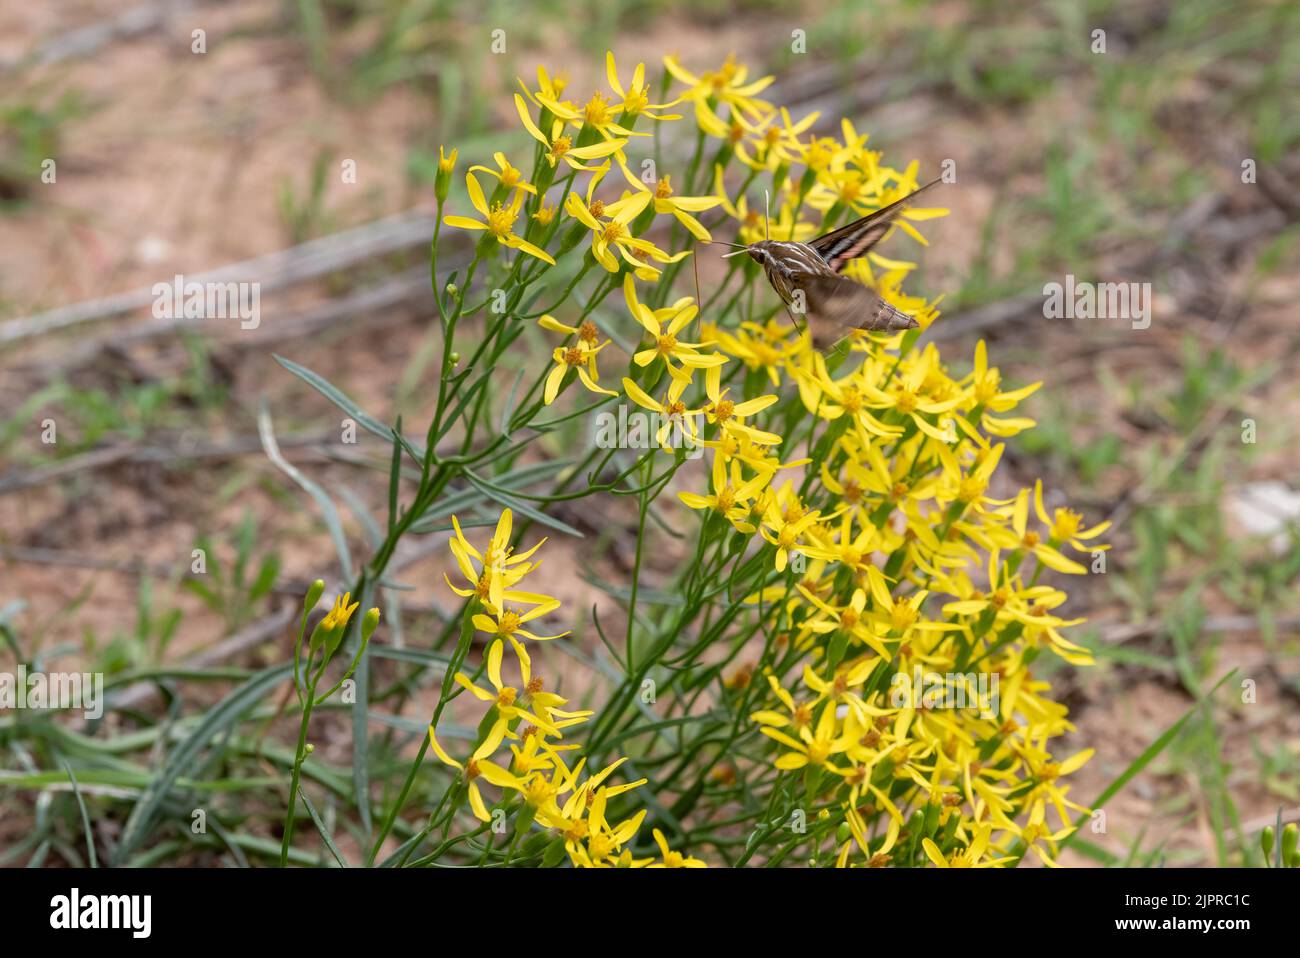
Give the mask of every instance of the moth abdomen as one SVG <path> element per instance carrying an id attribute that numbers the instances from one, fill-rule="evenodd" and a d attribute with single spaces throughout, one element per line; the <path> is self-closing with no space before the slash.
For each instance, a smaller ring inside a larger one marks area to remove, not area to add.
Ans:
<path id="1" fill-rule="evenodd" d="M 920 325 L 915 318 L 891 305 L 882 298 L 877 298 L 875 311 L 864 317 L 862 321 L 857 328 L 869 331 L 898 331 L 916 328 Z"/>

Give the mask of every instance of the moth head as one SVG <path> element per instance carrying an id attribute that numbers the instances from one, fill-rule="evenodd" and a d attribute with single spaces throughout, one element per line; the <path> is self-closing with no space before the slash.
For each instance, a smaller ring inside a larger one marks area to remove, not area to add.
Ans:
<path id="1" fill-rule="evenodd" d="M 766 265 L 771 261 L 774 251 L 775 242 L 768 240 L 762 240 L 752 244 L 746 249 L 752 259 L 761 265 Z"/>

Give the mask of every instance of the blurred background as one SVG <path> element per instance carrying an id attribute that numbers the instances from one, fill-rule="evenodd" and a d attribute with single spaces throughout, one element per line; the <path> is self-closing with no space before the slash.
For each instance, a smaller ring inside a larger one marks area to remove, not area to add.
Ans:
<path id="1" fill-rule="evenodd" d="M 1095 651 L 1098 666 L 1048 674 L 1079 729 L 1061 753 L 1096 746 L 1071 797 L 1090 800 L 1233 667 L 1239 671 L 1107 808 L 1108 829 L 1066 855 L 1068 864 L 1259 864 L 1256 837 L 1263 824 L 1300 818 L 1300 391 L 1300 6 L 1283 0 L 996 3 L 577 0 L 523 5 L 485 0 L 236 0 L 153 3 L 127 0 L 0 1 L 0 637 L 0 663 L 102 671 L 122 689 L 144 676 L 154 683 L 106 720 L 85 786 L 91 795 L 144 788 L 159 753 L 114 746 L 142 715 L 177 714 L 216 700 L 240 670 L 279 660 L 304 585 L 335 565 L 320 513 L 263 451 L 258 410 L 264 402 L 284 458 L 338 498 L 352 545 L 362 555 L 385 493 L 388 451 L 380 440 L 341 441 L 339 412 L 272 361 L 280 352 L 322 374 L 379 419 L 424 422 L 437 386 L 427 261 L 438 145 L 460 148 L 459 174 L 506 144 L 526 156 L 510 94 L 541 65 L 566 72 L 574 100 L 604 85 L 604 50 L 614 50 L 622 72 L 644 60 L 655 83 L 667 52 L 694 70 L 714 69 L 727 53 L 778 79 L 766 95 L 833 136 L 846 115 L 894 167 L 918 159 L 923 180 L 952 162 L 958 178 L 941 199 L 952 215 L 929 223 L 909 293 L 945 297 L 931 333 L 954 371 L 967 371 L 979 337 L 1008 384 L 1045 383 L 1023 408 L 1040 426 L 1008 441 L 1008 483 L 1043 481 L 1090 522 L 1115 519 L 1105 573 L 1071 581 L 1069 613 L 1090 619 L 1074 636 Z M 93 746 L 26 734 L 0 716 L 0 864 L 78 862 L 79 819 L 58 758 Z M 591 580 L 625 578 L 627 516 L 613 503 L 608 516 L 562 516 L 592 534 L 584 544 L 552 538 L 548 590 L 580 610 L 611 601 Z M 260 282 L 260 326 L 156 319 L 150 286 L 178 275 Z M 390 641 L 414 650 L 444 611 L 445 538 L 430 537 L 395 563 L 408 584 Z M 1088 281 L 1152 284 L 1151 324 L 1044 317 L 1045 284 Z M 160 863 L 211 863 L 229 850 L 181 841 Z M 541 363 L 548 349 L 537 335 L 515 362 Z M 260 852 L 254 838 L 233 843 L 238 855 Z M 193 550 L 202 548 L 207 572 L 192 573 Z"/>

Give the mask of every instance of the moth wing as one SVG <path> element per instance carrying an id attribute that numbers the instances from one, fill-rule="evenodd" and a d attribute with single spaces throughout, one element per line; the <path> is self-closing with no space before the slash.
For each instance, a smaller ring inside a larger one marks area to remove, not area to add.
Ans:
<path id="1" fill-rule="evenodd" d="M 856 221 L 813 240 L 808 243 L 836 272 L 841 272 L 849 262 L 867 252 L 886 235 L 895 220 L 919 194 L 933 187 L 941 179 L 935 179 L 914 191 L 906 197 L 865 216 Z"/>
<path id="2" fill-rule="evenodd" d="M 889 304 L 873 289 L 839 274 L 802 277 L 799 287 L 805 298 L 807 321 L 815 344 L 820 348 L 834 342 L 855 330 L 882 332 L 895 332 L 919 327 L 916 319 Z"/>

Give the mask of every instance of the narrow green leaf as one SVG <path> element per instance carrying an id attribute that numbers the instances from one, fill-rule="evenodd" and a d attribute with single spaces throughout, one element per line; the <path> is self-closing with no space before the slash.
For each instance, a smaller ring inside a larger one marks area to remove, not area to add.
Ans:
<path id="1" fill-rule="evenodd" d="M 292 663 L 286 663 L 262 671 L 237 688 L 210 710 L 191 734 L 176 747 L 149 783 L 127 820 L 113 860 L 118 863 L 125 862 L 148 833 L 162 802 L 177 784 L 182 775 L 195 764 L 200 754 L 214 737 L 233 728 L 248 710 L 292 673 Z"/>
<path id="2" fill-rule="evenodd" d="M 258 415 L 259 432 L 264 450 L 270 460 L 311 496 L 320 508 L 334 544 L 344 580 L 353 577 L 350 553 L 337 507 L 323 489 L 284 458 L 275 439 L 268 409 L 264 400 Z"/>
<path id="3" fill-rule="evenodd" d="M 1227 673 L 1204 695 L 1200 698 L 1171 726 L 1146 749 L 1088 806 L 1094 810 L 1102 807 L 1166 748 L 1170 744 L 1190 718 L 1204 705 L 1208 702 L 1216 691 L 1238 671 L 1235 667 Z M 1067 848 L 1091 815 L 1083 813 L 1074 822 L 1075 831 L 1061 842 L 1060 849 Z"/>
<path id="4" fill-rule="evenodd" d="M 546 526 L 578 538 L 586 538 L 579 530 L 557 519 L 551 517 L 523 501 L 508 495 L 502 490 L 490 486 L 467 472 L 466 479 L 486 496 L 499 504 Z"/>
<path id="5" fill-rule="evenodd" d="M 85 802 L 75 775 L 70 764 L 66 760 L 62 763 L 67 772 L 75 797 L 80 809 L 90 865 L 91 869 L 98 868 L 97 855 L 89 817 Z"/>
<path id="6" fill-rule="evenodd" d="M 346 868 L 350 867 L 326 829 L 324 823 L 306 793 L 300 785 L 299 794 L 313 822 L 331 854 L 341 867 Z"/>
<path id="7" fill-rule="evenodd" d="M 283 367 L 301 379 L 347 414 L 366 430 L 390 442 L 396 440 L 418 462 L 423 462 L 424 449 L 365 412 L 357 404 L 331 383 L 312 371 L 277 354 L 273 354 L 273 358 Z"/>

